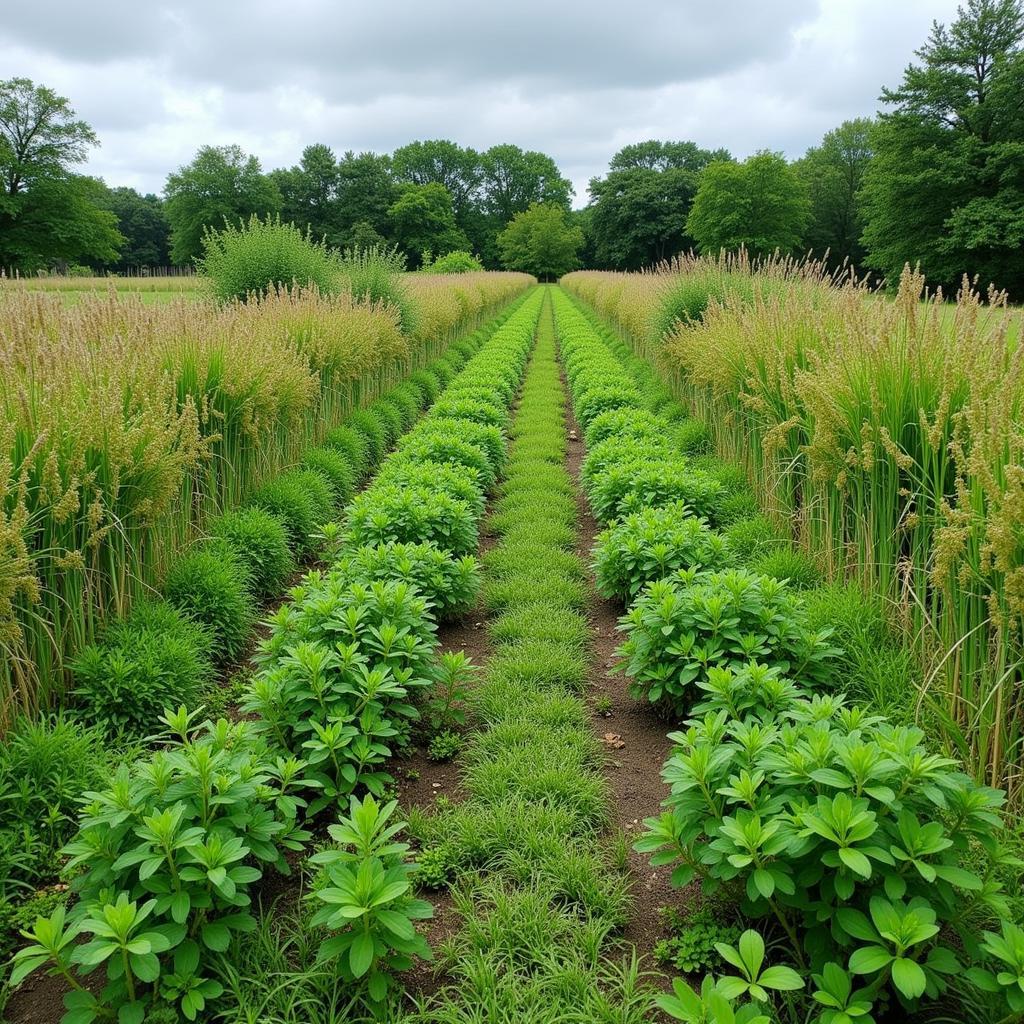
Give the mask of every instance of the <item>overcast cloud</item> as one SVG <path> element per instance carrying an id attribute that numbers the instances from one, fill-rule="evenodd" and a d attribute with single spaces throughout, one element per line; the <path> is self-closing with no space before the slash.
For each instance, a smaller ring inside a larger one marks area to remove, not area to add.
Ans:
<path id="1" fill-rule="evenodd" d="M 882 85 L 895 85 L 934 20 L 948 21 L 956 14 L 957 0 L 633 0 L 624 4 L 547 0 L 515 1 L 407 0 L 355 3 L 350 0 L 211 0 L 58 2 L 7 4 L 0 25 L 0 78 L 26 76 L 66 94 L 102 140 L 86 168 L 109 183 L 160 192 L 168 172 L 189 161 L 200 145 L 236 143 L 259 156 L 265 169 L 294 164 L 308 143 L 325 142 L 337 151 L 389 151 L 413 139 L 446 137 L 481 150 L 502 141 L 550 153 L 575 184 L 577 206 L 586 202 L 586 184 L 622 145 L 650 138 L 690 139 L 707 148 L 726 147 L 740 158 L 765 147 L 797 157 L 845 118 L 874 114 Z"/>

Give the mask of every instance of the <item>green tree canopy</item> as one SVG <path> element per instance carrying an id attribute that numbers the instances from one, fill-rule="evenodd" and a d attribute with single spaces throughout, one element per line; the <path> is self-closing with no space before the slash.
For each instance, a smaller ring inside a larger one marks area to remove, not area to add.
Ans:
<path id="1" fill-rule="evenodd" d="M 684 229 L 697 188 L 700 172 L 713 161 L 731 159 L 725 150 L 703 150 L 691 142 L 663 142 L 652 140 L 624 147 L 611 160 L 609 173 L 603 178 L 595 178 L 590 181 L 591 213 L 588 223 L 588 236 L 594 262 L 600 266 L 635 270 L 664 260 L 692 246 L 693 242 Z"/>
<path id="2" fill-rule="evenodd" d="M 702 175 L 685 228 L 703 252 L 712 253 L 744 247 L 754 255 L 770 254 L 777 249 L 789 254 L 799 247 L 809 217 L 809 203 L 806 186 L 780 153 L 760 152 L 741 163 L 717 162 L 709 165 Z"/>
<path id="3" fill-rule="evenodd" d="M 106 191 L 101 181 L 72 173 L 71 167 L 84 161 L 89 148 L 98 142 L 89 124 L 77 118 L 67 99 L 25 78 L 14 78 L 0 83 L 0 264 L 31 272 L 61 263 L 113 262 L 123 240 L 117 229 L 117 219 L 104 203 Z"/>
<path id="4" fill-rule="evenodd" d="M 458 249 L 469 249 L 469 242 L 456 223 L 451 196 L 445 186 L 436 181 L 425 184 L 404 186 L 398 199 L 389 209 L 388 214 L 393 236 L 409 258 L 412 266 L 418 266 L 424 250 L 441 256 Z"/>
<path id="5" fill-rule="evenodd" d="M 506 269 L 528 272 L 543 280 L 553 280 L 578 267 L 578 253 L 584 242 L 582 230 L 572 220 L 569 213 L 560 205 L 534 203 L 526 211 L 518 213 L 498 237 L 497 242 L 502 262 Z"/>
<path id="6" fill-rule="evenodd" d="M 245 153 L 238 145 L 222 146 L 203 146 L 192 162 L 169 175 L 165 186 L 166 210 L 171 229 L 171 258 L 175 264 L 184 264 L 201 255 L 203 234 L 208 229 L 220 229 L 227 223 L 235 224 L 246 223 L 253 214 L 260 217 L 280 212 L 281 198 L 276 185 L 262 172 L 258 158 Z"/>
<path id="7" fill-rule="evenodd" d="M 308 230 L 317 240 L 337 234 L 339 220 L 338 195 L 340 174 L 337 160 L 331 148 L 324 144 L 313 144 L 304 148 L 299 164 L 288 169 L 273 170 L 270 175 L 281 196 L 281 220 L 294 224 L 304 231 Z"/>
<path id="8" fill-rule="evenodd" d="M 821 258 L 828 250 L 830 264 L 836 266 L 847 260 L 857 267 L 863 262 L 864 252 L 860 239 L 863 229 L 863 220 L 860 191 L 872 154 L 869 136 L 873 125 L 870 119 L 862 118 L 847 121 L 825 135 L 820 145 L 812 148 L 794 166 L 807 188 L 810 200 L 810 215 L 802 246 Z"/>
<path id="9" fill-rule="evenodd" d="M 392 167 L 396 182 L 415 185 L 440 184 L 448 191 L 457 221 L 475 203 L 481 180 L 480 155 L 471 148 L 463 148 L 448 139 L 415 141 L 396 149 L 392 155 Z"/>
<path id="10" fill-rule="evenodd" d="M 366 237 L 365 224 L 382 237 L 387 237 L 389 229 L 388 210 L 397 198 L 397 190 L 392 174 L 390 157 L 368 151 L 357 154 L 350 151 L 344 154 L 339 163 L 337 234 L 328 236 L 328 241 L 340 248 L 351 247 L 357 234 Z M 357 231 L 358 224 L 364 225 Z"/>
<path id="11" fill-rule="evenodd" d="M 1024 5 L 1017 0 L 969 0 L 950 27 L 935 23 L 926 44 L 915 53 L 921 63 L 908 65 L 900 88 L 883 91 L 882 101 L 892 109 L 882 114 L 871 140 L 875 155 L 865 175 L 863 191 L 866 262 L 895 280 L 905 263 L 918 263 L 932 282 L 955 287 L 963 273 L 978 274 L 984 283 L 993 282 L 1019 296 L 1024 293 L 1024 87 Z"/>
<path id="12" fill-rule="evenodd" d="M 105 204 L 117 217 L 118 228 L 124 240 L 119 257 L 113 266 L 121 271 L 142 267 L 165 266 L 170 262 L 170 228 L 162 200 L 154 194 L 142 195 L 131 187 L 119 187 L 109 190 Z"/>

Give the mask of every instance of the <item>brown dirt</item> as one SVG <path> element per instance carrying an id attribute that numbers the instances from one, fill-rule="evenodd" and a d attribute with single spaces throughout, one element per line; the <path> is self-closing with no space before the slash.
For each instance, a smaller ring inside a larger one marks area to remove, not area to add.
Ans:
<path id="1" fill-rule="evenodd" d="M 660 776 L 661 768 L 670 751 L 666 726 L 650 708 L 630 697 L 624 675 L 611 671 L 619 638 L 616 627 L 623 610 L 619 603 L 601 598 L 596 591 L 592 572 L 588 569 L 590 596 L 586 612 L 591 626 L 593 655 L 589 689 L 595 731 L 603 741 L 607 733 L 619 738 L 607 743 L 606 771 L 613 798 L 613 822 L 631 844 L 643 830 L 643 819 L 659 814 L 667 789 Z M 631 912 L 622 937 L 645 959 L 648 970 L 656 967 L 651 956 L 656 942 L 668 934 L 660 910 L 665 907 L 679 907 L 692 901 L 693 893 L 671 887 L 668 868 L 652 869 L 648 857 L 630 849 L 628 870 L 633 883 Z M 589 566 L 595 537 L 601 530 L 580 488 L 577 492 L 580 530 L 578 552 Z M 582 433 L 570 407 L 566 409 L 569 434 L 567 468 L 577 484 L 585 451 Z M 605 696 L 611 704 L 607 715 L 596 711 L 597 700 Z"/>

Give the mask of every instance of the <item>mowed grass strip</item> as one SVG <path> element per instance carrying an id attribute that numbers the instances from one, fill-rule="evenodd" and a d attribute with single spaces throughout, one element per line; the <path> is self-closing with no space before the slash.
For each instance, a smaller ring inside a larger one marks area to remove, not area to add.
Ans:
<path id="1" fill-rule="evenodd" d="M 408 1024 L 481 1021 L 541 1024 L 571 1021 L 644 1022 L 652 1003 L 634 957 L 621 957 L 614 937 L 626 920 L 629 896 L 621 848 L 617 853 L 604 842 L 610 803 L 599 750 L 580 694 L 586 684 L 589 635 L 585 615 L 585 570 L 575 554 L 577 508 L 564 462 L 566 446 L 565 399 L 557 362 L 549 298 L 539 324 L 537 344 L 511 431 L 513 442 L 491 522 L 502 541 L 485 557 L 485 594 L 492 616 L 488 626 L 496 651 L 475 698 L 475 713 L 482 727 L 463 755 L 463 773 L 468 799 L 429 818 L 413 818 L 437 885 L 450 885 L 461 927 L 437 952 L 451 983 L 405 1018 Z"/>

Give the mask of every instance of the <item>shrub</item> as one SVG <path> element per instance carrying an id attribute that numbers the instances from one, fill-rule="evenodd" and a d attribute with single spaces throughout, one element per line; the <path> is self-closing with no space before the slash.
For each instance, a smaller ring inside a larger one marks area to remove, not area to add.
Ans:
<path id="1" fill-rule="evenodd" d="M 171 604 L 161 601 L 143 603 L 135 607 L 127 618 L 111 625 L 100 642 L 86 647 L 72 663 L 71 670 L 76 687 L 74 692 L 85 721 L 101 726 L 110 735 L 144 736 L 156 727 L 165 708 L 194 702 L 213 675 L 213 639 L 210 629 L 189 618 Z"/>
<path id="2" fill-rule="evenodd" d="M 187 554 L 172 565 L 165 580 L 164 593 L 169 602 L 209 628 L 218 659 L 223 662 L 233 662 L 242 654 L 250 638 L 256 619 L 256 608 L 250 587 L 250 576 L 242 561 L 226 541 L 213 541 Z"/>
<path id="3" fill-rule="evenodd" d="M 416 431 L 416 435 L 422 438 L 439 437 L 452 437 L 480 448 L 486 452 L 489 464 L 495 477 L 503 466 L 505 454 L 505 437 L 498 427 L 465 419 L 454 419 L 444 418 L 432 412 Z"/>
<path id="4" fill-rule="evenodd" d="M 393 389 L 387 394 L 385 400 L 399 411 L 401 418 L 401 424 L 402 432 L 409 430 L 415 423 L 423 406 L 422 394 L 419 388 L 411 382 L 407 380 Z"/>
<path id="5" fill-rule="evenodd" d="M 335 508 L 346 505 L 352 498 L 355 487 L 355 475 L 351 465 L 342 453 L 328 445 L 309 449 L 304 455 L 301 464 L 302 469 L 316 472 L 327 481 L 330 487 Z"/>
<path id="6" fill-rule="evenodd" d="M 605 411 L 626 408 L 640 408 L 641 404 L 640 398 L 634 386 L 630 383 L 623 382 L 615 385 L 610 384 L 602 386 L 588 388 L 574 404 L 577 418 L 585 430 L 592 420 Z"/>
<path id="7" fill-rule="evenodd" d="M 380 796 L 390 779 L 382 767 L 392 753 L 389 746 L 418 715 L 409 698 L 414 690 L 430 686 L 436 629 L 424 597 L 405 581 L 350 582 L 342 575 L 312 576 L 296 591 L 294 604 L 281 610 L 271 621 L 271 633 L 256 657 L 262 668 L 252 680 L 242 710 L 257 715 L 257 727 L 272 742 L 308 762 L 307 773 L 319 790 L 310 807 L 312 814 L 363 787 Z"/>
<path id="8" fill-rule="evenodd" d="M 226 542 L 248 571 L 253 592 L 258 598 L 265 600 L 281 593 L 294 567 L 286 530 L 281 520 L 261 508 L 252 507 L 228 511 L 213 521 L 210 528 L 212 535 Z"/>
<path id="9" fill-rule="evenodd" d="M 693 688 L 706 678 L 712 668 L 742 669 L 754 661 L 810 686 L 824 682 L 838 651 L 828 644 L 831 629 L 810 630 L 802 601 L 778 580 L 739 569 L 707 573 L 689 569 L 649 585 L 620 624 L 627 636 L 619 651 L 622 665 L 633 680 L 630 687 L 633 695 L 661 705 L 676 717 L 684 713 L 692 700 Z"/>
<path id="10" fill-rule="evenodd" d="M 354 582 L 403 581 L 414 586 L 440 618 L 454 618 L 467 612 L 475 603 L 480 585 L 479 565 L 472 556 L 458 558 L 430 543 L 413 544 L 389 542 L 373 546 L 366 546 L 345 553 L 332 568 L 330 576 L 346 578 Z"/>
<path id="11" fill-rule="evenodd" d="M 509 415 L 506 409 L 496 401 L 488 402 L 479 398 L 461 397 L 450 397 L 446 395 L 437 402 L 431 410 L 431 416 L 444 420 L 468 420 L 480 424 L 489 425 L 504 430 L 509 426 Z"/>
<path id="12" fill-rule="evenodd" d="M 252 931 L 257 922 L 250 910 L 252 886 L 262 877 L 261 862 L 287 873 L 286 851 L 299 851 L 310 836 L 295 823 L 303 801 L 295 794 L 299 764 L 273 760 L 261 745 L 252 743 L 250 723 L 207 723 L 196 733 L 183 709 L 165 719 L 173 734 L 169 749 L 159 750 L 147 762 L 119 767 L 107 786 L 95 792 L 82 817 L 78 836 L 66 847 L 77 900 L 69 917 L 60 906 L 50 918 L 37 921 L 28 946 L 17 954 L 11 979 L 14 984 L 40 967 L 53 974 L 86 973 L 104 964 L 107 983 L 94 991 L 76 990 L 68 997 L 73 1016 L 84 1021 L 100 1017 L 141 1022 L 149 1006 L 167 1001 L 193 1019 L 223 988 L 210 977 L 213 954 L 227 950 L 232 935 Z M 82 933 L 94 936 L 82 945 L 76 940 Z"/>
<path id="13" fill-rule="evenodd" d="M 629 407 L 612 409 L 601 413 L 593 418 L 585 433 L 586 445 L 590 448 L 611 437 L 623 439 L 628 438 L 656 439 L 665 435 L 668 425 L 663 419 L 646 410 Z"/>
<path id="14" fill-rule="evenodd" d="M 589 492 L 590 501 L 597 519 L 607 522 L 640 509 L 684 502 L 694 516 L 708 519 L 714 526 L 718 521 L 718 512 L 723 494 L 722 485 L 708 475 L 690 469 L 680 462 L 650 461 L 642 457 L 618 462 L 597 476 Z"/>
<path id="15" fill-rule="evenodd" d="M 405 256 L 395 247 L 372 246 L 368 248 L 346 250 L 340 262 L 340 269 L 355 299 L 375 304 L 382 303 L 395 308 L 403 332 L 408 334 L 414 332 L 419 320 L 415 304 L 408 294 L 403 277 L 406 263 Z"/>
<path id="16" fill-rule="evenodd" d="M 473 511 L 475 517 L 482 516 L 485 506 L 485 498 L 477 470 L 449 462 L 435 462 L 431 461 L 413 462 L 402 455 L 391 458 L 385 464 L 375 480 L 375 486 L 394 485 L 400 487 L 417 487 L 430 489 L 446 494 L 465 502 Z"/>
<path id="17" fill-rule="evenodd" d="M 314 495 L 306 488 L 305 473 L 290 471 L 278 476 L 258 487 L 248 498 L 249 506 L 261 509 L 279 519 L 287 532 L 290 550 L 298 557 L 308 556 L 315 548 L 317 530 L 330 516 L 322 516 Z M 320 487 L 326 492 L 327 485 L 324 479 L 317 474 L 311 474 L 318 482 Z"/>
<path id="18" fill-rule="evenodd" d="M 221 301 L 244 300 L 251 295 L 263 295 L 269 290 L 314 287 L 323 294 L 335 294 L 341 290 L 341 265 L 335 253 L 290 223 L 282 223 L 278 217 L 262 220 L 254 214 L 246 224 L 227 224 L 221 229 L 208 229 L 203 238 L 203 254 L 198 263 L 198 269 L 205 278 L 214 296 Z"/>
<path id="19" fill-rule="evenodd" d="M 402 487 L 386 484 L 359 495 L 350 507 L 346 523 L 346 537 L 353 546 L 373 545 L 390 542 L 409 543 L 431 542 L 455 555 L 467 555 L 476 551 L 478 544 L 477 524 L 471 508 L 465 503 L 446 494 L 419 487 Z"/>
<path id="20" fill-rule="evenodd" d="M 387 450 L 388 444 L 385 432 L 378 417 L 373 415 L 368 409 L 361 409 L 352 413 L 346 420 L 346 426 L 358 432 L 362 437 L 365 444 L 367 456 L 367 470 L 372 469 L 380 462 Z"/>
<path id="21" fill-rule="evenodd" d="M 665 578 L 682 569 L 718 570 L 730 565 L 733 559 L 729 544 L 719 535 L 714 533 L 701 521 L 693 517 L 684 502 L 632 513 L 597 536 L 594 552 L 596 583 L 599 594 L 628 602 L 648 583 Z"/>
<path id="22" fill-rule="evenodd" d="M 446 274 L 476 272 L 484 269 L 482 264 L 469 252 L 462 250 L 454 250 L 436 259 L 423 269 L 431 273 Z"/>
<path id="23" fill-rule="evenodd" d="M 362 480 L 366 474 L 369 467 L 370 453 L 365 435 L 353 427 L 342 425 L 327 432 L 324 437 L 324 445 L 337 451 L 345 457 L 351 468 L 353 476 L 353 484 Z"/>
<path id="24" fill-rule="evenodd" d="M 464 440 L 450 432 L 434 432 L 423 434 L 418 430 L 402 438 L 397 449 L 404 461 L 418 463 L 448 463 L 473 469 L 482 487 L 487 490 L 494 484 L 496 475 L 486 451 L 479 446 Z"/>
<path id="25" fill-rule="evenodd" d="M 836 964 L 849 964 L 849 973 L 866 978 L 865 1013 L 876 999 L 897 1000 L 905 1012 L 917 1010 L 923 997 L 940 1000 L 950 977 L 978 955 L 976 918 L 1007 913 L 993 867 L 1007 856 L 998 842 L 1000 792 L 978 785 L 956 769 L 955 762 L 926 750 L 921 729 L 896 727 L 834 696 L 811 699 L 795 694 L 780 711 L 769 711 L 771 701 L 758 700 L 742 717 L 733 717 L 730 697 L 713 695 L 687 732 L 672 735 L 676 746 L 663 772 L 673 785 L 664 815 L 646 822 L 648 832 L 636 848 L 651 853 L 666 851 L 657 862 L 674 866 L 673 884 L 684 885 L 699 873 L 705 891 L 738 893 L 745 916 L 777 922 L 795 961 L 818 972 L 832 964 L 843 986 L 852 979 Z M 761 686 L 774 690 L 777 680 L 762 672 Z"/>
<path id="26" fill-rule="evenodd" d="M 13 900 L 16 893 L 27 894 L 54 875 L 58 852 L 73 834 L 81 795 L 101 783 L 109 765 L 100 729 L 87 726 L 61 713 L 37 719 L 16 717 L 0 745 L 0 883 L 0 904 Z"/>

